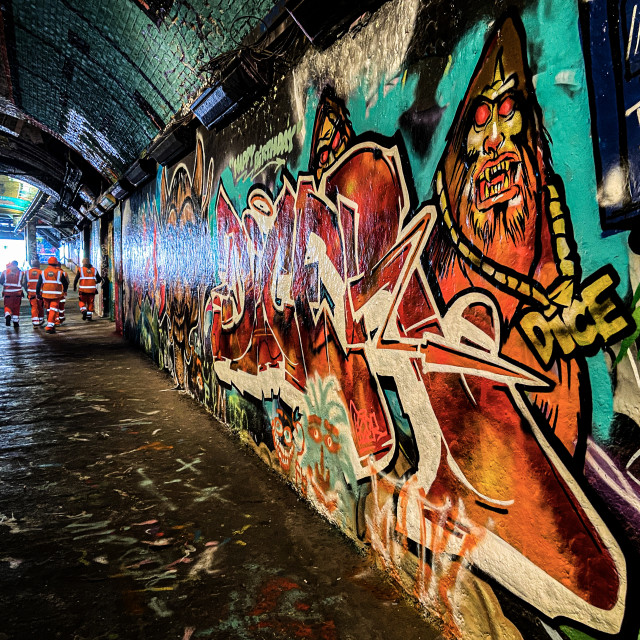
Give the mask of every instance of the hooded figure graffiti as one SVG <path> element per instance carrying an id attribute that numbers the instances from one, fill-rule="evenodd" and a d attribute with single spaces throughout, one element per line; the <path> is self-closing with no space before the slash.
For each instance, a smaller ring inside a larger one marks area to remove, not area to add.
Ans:
<path id="1" fill-rule="evenodd" d="M 439 219 L 425 252 L 428 278 L 441 311 L 463 305 L 462 316 L 497 343 L 501 357 L 521 364 L 549 385 L 544 389 L 524 391 L 522 385 L 510 384 L 502 388 L 483 378 L 433 372 L 424 377 L 431 403 L 443 435 L 443 458 L 435 481 L 426 489 L 421 507 L 425 519 L 436 523 L 445 505 L 449 505 L 448 528 L 462 539 L 475 532 L 466 546 L 456 539 L 451 548 L 547 615 L 571 616 L 607 633 L 620 629 L 626 592 L 625 561 L 618 546 L 567 468 L 581 469 L 590 421 L 590 389 L 584 354 L 629 330 L 610 270 L 605 268 L 581 284 L 580 265 L 560 179 L 552 170 L 550 154 L 527 63 L 523 26 L 514 16 L 497 25 L 487 43 L 452 126 L 435 181 Z M 532 314 L 537 318 L 535 331 L 521 322 Z M 471 299 L 470 292 L 488 297 L 484 302 Z M 589 289 L 597 282 L 599 302 Z M 413 532 L 422 544 L 430 536 Z M 549 326 L 558 327 L 558 334 L 549 336 Z M 587 337 L 581 320 L 590 325 Z"/>

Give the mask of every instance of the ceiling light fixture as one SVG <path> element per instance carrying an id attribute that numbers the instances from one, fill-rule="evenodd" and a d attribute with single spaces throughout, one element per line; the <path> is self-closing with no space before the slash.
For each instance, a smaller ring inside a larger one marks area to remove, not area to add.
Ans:
<path id="1" fill-rule="evenodd" d="M 241 53 L 220 71 L 221 79 L 212 86 L 208 88 L 195 100 L 190 109 L 207 129 L 223 127 L 237 117 L 254 102 L 257 98 L 265 93 L 268 87 L 267 75 L 264 69 L 260 69 L 255 60 L 247 53 Z"/>

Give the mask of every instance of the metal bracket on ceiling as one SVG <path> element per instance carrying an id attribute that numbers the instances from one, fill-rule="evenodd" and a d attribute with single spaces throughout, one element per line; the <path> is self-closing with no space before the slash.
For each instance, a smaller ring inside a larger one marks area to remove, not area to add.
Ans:
<path id="1" fill-rule="evenodd" d="M 41 226 L 37 229 L 46 240 L 48 240 L 54 247 L 59 248 L 61 244 L 63 239 L 62 234 L 58 234 L 56 233 L 58 230 L 52 227 L 45 227 Z"/>
<path id="2" fill-rule="evenodd" d="M 49 198 L 47 194 L 40 190 L 38 193 L 15 225 L 14 232 L 17 232 L 23 229 L 26 224 L 35 217 L 40 209 L 45 205 Z"/>

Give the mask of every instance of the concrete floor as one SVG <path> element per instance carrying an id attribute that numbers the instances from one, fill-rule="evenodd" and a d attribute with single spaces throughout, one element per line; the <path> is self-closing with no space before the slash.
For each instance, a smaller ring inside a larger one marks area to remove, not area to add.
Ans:
<path id="1" fill-rule="evenodd" d="M 281 639 L 428 640 L 439 636 L 356 547 L 316 514 L 274 473 L 190 398 L 173 389 L 169 377 L 114 333 L 114 325 L 105 319 L 83 323 L 73 296 L 67 304 L 67 322 L 53 337 L 31 327 L 27 303 L 23 304 L 21 330 L 2 327 L 0 361 L 0 640 L 226 639 L 276 638 Z"/>

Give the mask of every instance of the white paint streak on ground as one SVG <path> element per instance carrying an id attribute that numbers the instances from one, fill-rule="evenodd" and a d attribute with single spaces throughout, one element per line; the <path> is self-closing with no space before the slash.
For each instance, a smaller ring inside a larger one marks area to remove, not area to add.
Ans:
<path id="1" fill-rule="evenodd" d="M 3 557 L 5 558 L 0 558 L 0 562 L 6 562 L 9 564 L 9 568 L 13 569 L 18 568 L 19 565 L 22 564 L 23 560 L 14 558 L 12 557 Z"/>
<path id="2" fill-rule="evenodd" d="M 199 573 L 203 572 L 209 575 L 214 575 L 220 572 L 220 570 L 214 568 L 216 561 L 215 555 L 220 546 L 219 543 L 215 542 L 210 546 L 205 547 L 205 548 L 196 562 L 189 572 L 189 578 L 197 578 Z"/>
<path id="3" fill-rule="evenodd" d="M 23 519 L 22 522 L 23 526 L 21 526 L 16 518 L 15 518 L 13 512 L 10 518 L 3 514 L 0 514 L 0 525 L 3 526 L 9 527 L 11 534 L 24 533 L 24 532 L 41 530 L 40 527 L 33 526 L 29 526 L 29 519 Z"/>
<path id="4" fill-rule="evenodd" d="M 165 603 L 157 597 L 153 597 L 148 604 L 157 616 L 163 618 L 170 617 L 174 613 L 168 609 Z"/>
<path id="5" fill-rule="evenodd" d="M 185 630 L 184 635 L 182 640 L 190 640 L 192 636 L 195 631 L 195 627 L 186 627 Z"/>
<path id="6" fill-rule="evenodd" d="M 146 474 L 143 468 L 139 468 L 135 471 L 140 475 L 142 479 L 139 484 L 140 487 L 145 489 L 153 495 L 158 499 L 162 501 L 171 511 L 176 511 L 177 507 L 165 496 L 158 491 L 153 482 Z"/>

